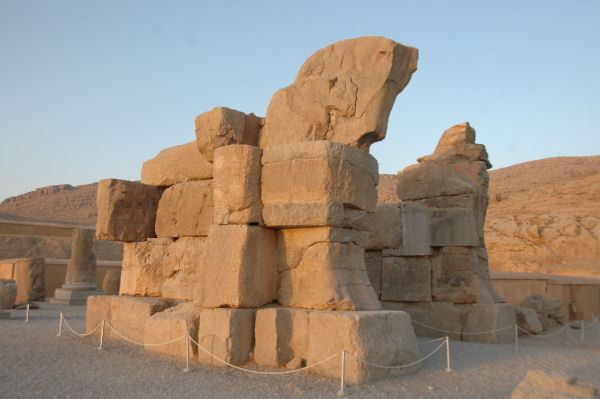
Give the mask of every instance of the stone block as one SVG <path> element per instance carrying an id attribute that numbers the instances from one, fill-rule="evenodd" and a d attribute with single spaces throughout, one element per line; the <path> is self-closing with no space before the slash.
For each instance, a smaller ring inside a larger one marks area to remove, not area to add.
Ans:
<path id="1" fill-rule="evenodd" d="M 215 149 L 214 160 L 214 177 L 213 184 L 214 192 L 215 224 L 245 224 L 262 223 L 261 182 L 261 158 L 262 150 L 256 147 L 248 145 L 229 145 Z"/>
<path id="2" fill-rule="evenodd" d="M 432 255 L 430 232 L 430 222 L 428 209 L 422 205 L 410 203 L 402 203 L 401 207 L 402 221 L 402 255 L 407 256 L 411 256 Z"/>
<path id="3" fill-rule="evenodd" d="M 120 289 L 120 294 L 123 295 L 153 296 L 157 297 L 162 296 L 162 287 L 165 281 L 163 273 L 163 265 L 168 258 L 168 250 L 173 241 L 171 238 L 155 238 L 144 242 L 130 243 L 125 243 L 123 249 L 123 256 Z"/>
<path id="4" fill-rule="evenodd" d="M 172 343 L 165 345 L 152 345 L 171 341 L 189 335 L 192 339 L 196 339 L 198 332 L 198 328 L 202 309 L 191 303 L 185 302 L 175 306 L 154 314 L 146 319 L 144 327 L 144 339 L 145 349 L 155 352 L 183 359 L 185 360 L 187 355 L 187 340 L 184 338 Z M 198 348 L 190 340 L 190 357 L 191 359 L 197 355 Z"/>
<path id="5" fill-rule="evenodd" d="M 389 114 L 396 97 L 408 83 L 417 66 L 418 50 L 381 37 L 362 37 L 338 42 L 318 51 L 305 61 L 293 84 L 276 92 L 270 102 L 260 138 L 260 147 L 265 147 L 298 141 L 329 140 L 346 144 L 368 151 L 371 144 L 385 137 Z"/>
<path id="6" fill-rule="evenodd" d="M 356 223 L 355 209 L 370 212 L 374 211 L 377 199 L 376 185 L 378 181 L 377 162 L 372 156 L 354 148 L 337 143 L 326 141 L 315 141 L 264 148 L 262 162 L 263 166 L 261 179 L 262 185 L 263 219 L 266 226 L 273 227 L 299 227 L 330 226 L 343 227 L 347 224 Z"/>
<path id="7" fill-rule="evenodd" d="M 515 310 L 516 314 L 516 318 L 518 325 L 525 332 L 519 331 L 520 336 L 525 333 L 534 334 L 538 334 L 542 333 L 544 329 L 537 313 L 534 309 L 525 307 L 516 307 Z"/>
<path id="8" fill-rule="evenodd" d="M 391 248 L 401 248 L 403 236 L 402 221 L 402 213 L 399 206 L 390 204 L 378 204 L 372 218 L 369 230 L 370 234 L 369 241 L 365 249 L 372 250 Z"/>
<path id="9" fill-rule="evenodd" d="M 487 269 L 481 262 L 476 248 L 462 247 L 443 247 L 432 259 L 432 300 L 440 302 L 465 303 L 496 303 L 495 291 L 492 286 Z"/>
<path id="10" fill-rule="evenodd" d="M 103 278 L 102 289 L 106 295 L 119 295 L 119 290 L 120 284 L 121 272 L 120 270 L 108 270 Z"/>
<path id="11" fill-rule="evenodd" d="M 244 309 L 217 308 L 213 309 L 204 309 L 201 313 L 197 342 L 204 350 L 198 347 L 198 361 L 202 364 L 208 364 L 220 367 L 227 367 L 223 363 L 213 358 L 209 354 L 221 360 L 231 364 L 240 366 L 248 361 L 254 342 L 254 335 L 255 309 Z"/>
<path id="12" fill-rule="evenodd" d="M 111 303 L 115 296 L 107 295 L 101 295 L 99 296 L 90 296 L 87 298 L 86 311 L 86 332 L 89 333 L 95 330 L 95 336 L 96 335 L 100 335 L 100 329 L 94 330 L 101 324 L 103 320 L 110 322 L 111 318 Z M 105 326 L 105 334 L 111 331 Z"/>
<path id="13" fill-rule="evenodd" d="M 113 179 L 106 179 L 99 182 L 98 186 L 97 201 L 98 215 L 96 227 L 96 237 L 101 240 L 123 241 L 128 242 L 143 241 L 151 237 L 155 237 L 155 222 L 158 203 L 163 193 L 163 188 L 135 182 Z"/>
<path id="14" fill-rule="evenodd" d="M 43 258 L 27 258 L 25 259 L 17 259 L 15 262 L 15 276 L 18 284 L 16 302 L 30 302 L 44 300 L 45 294 L 45 263 Z"/>
<path id="15" fill-rule="evenodd" d="M 162 260 L 163 269 L 162 267 L 164 281 L 162 288 L 162 296 L 165 298 L 190 301 L 194 300 L 196 287 L 200 284 L 201 278 L 204 268 L 204 257 L 206 245 L 206 238 L 202 237 L 181 237 L 173 242 L 168 248 L 168 256 Z"/>
<path id="16" fill-rule="evenodd" d="M 364 249 L 350 242 L 346 243 L 336 242 L 316 242 L 305 250 L 297 266 L 280 272 L 280 279 L 278 299 L 283 306 L 309 309 L 328 310 L 379 310 L 380 306 L 377 296 L 369 280 L 364 259 Z"/>
<path id="17" fill-rule="evenodd" d="M 480 246 L 479 236 L 474 214 L 471 209 L 463 209 L 457 208 L 441 209 L 430 209 L 431 242 L 431 246 L 437 247 L 450 246 Z"/>
<path id="18" fill-rule="evenodd" d="M 419 359 L 419 352 L 416 338 L 411 323 L 411 317 L 404 311 L 334 312 L 314 311 L 309 313 L 309 350 L 307 362 L 309 366 L 323 360 L 332 355 L 346 351 L 345 364 L 345 381 L 349 383 L 362 383 L 393 374 L 394 370 L 386 370 L 368 366 L 365 361 L 384 366 L 397 366 L 410 363 Z M 341 357 L 337 356 L 333 359 L 309 370 L 313 373 L 334 378 L 339 378 Z M 413 369 L 418 369 L 418 363 Z"/>
<path id="19" fill-rule="evenodd" d="M 506 303 L 478 303 L 472 305 L 466 314 L 466 319 L 463 334 L 463 340 L 466 341 L 492 343 L 507 343 L 514 342 L 514 327 L 516 322 L 515 311 L 515 305 Z"/>
<path id="20" fill-rule="evenodd" d="M 284 367 L 295 359 L 299 359 L 300 365 L 305 364 L 308 354 L 308 316 L 310 311 L 301 309 L 275 307 L 271 308 L 260 309 L 256 310 L 255 331 L 254 363 L 268 367 Z"/>
<path id="21" fill-rule="evenodd" d="M 153 315 L 163 311 L 172 306 L 172 302 L 161 298 L 133 297 L 120 295 L 110 297 L 110 324 L 112 328 L 105 328 L 105 336 L 116 340 L 127 341 L 114 332 L 116 331 L 129 339 L 140 343 L 144 342 L 144 329 L 146 321 Z"/>
<path id="22" fill-rule="evenodd" d="M 159 202 L 156 217 L 156 223 L 155 227 L 157 237 L 207 236 L 209 227 L 213 222 L 214 208 L 212 180 L 204 180 L 177 184 L 166 189 Z"/>
<path id="23" fill-rule="evenodd" d="M 471 305 L 457 305 L 446 302 L 432 302 L 412 303 L 402 302 L 382 301 L 383 309 L 396 310 L 402 310 L 410 314 L 415 333 L 418 336 L 432 337 L 435 338 L 448 336 L 452 339 L 457 340 L 462 340 L 463 327 L 465 323 L 466 314 Z"/>
<path id="24" fill-rule="evenodd" d="M 381 251 L 365 251 L 365 263 L 367 270 L 367 274 L 375 292 L 378 297 L 381 298 L 382 282 L 382 256 Z"/>
<path id="25" fill-rule="evenodd" d="M 257 117 L 252 113 L 247 115 L 242 112 L 223 107 L 216 107 L 212 110 L 204 113 L 198 116 L 195 121 L 196 131 L 196 141 L 198 149 L 207 161 L 213 162 L 214 150 L 220 147 L 235 144 L 246 144 L 256 146 L 258 139 L 258 134 L 261 123 L 261 118 Z"/>
<path id="26" fill-rule="evenodd" d="M 63 287 L 55 289 L 54 297 L 49 299 L 49 302 L 53 304 L 75 306 L 81 305 L 85 305 L 88 297 L 92 296 L 103 295 L 104 291 L 100 289 L 94 288 L 66 288 L 67 283 Z"/>
<path id="27" fill-rule="evenodd" d="M 142 167 L 141 176 L 141 183 L 150 185 L 167 187 L 177 184 L 191 181 L 211 179 L 213 171 L 213 165 L 205 159 L 203 155 L 199 152 L 196 141 L 168 148 L 163 150 L 155 157 L 145 162 Z"/>
<path id="28" fill-rule="evenodd" d="M 431 260 L 427 257 L 384 257 L 382 260 L 381 275 L 382 273 L 381 292 L 381 300 L 408 302 L 431 302 Z"/>
<path id="29" fill-rule="evenodd" d="M 214 308 L 226 306 L 237 308 L 246 308 L 259 307 L 273 301 L 277 295 L 276 232 L 272 230 L 257 226 L 241 225 L 212 225 L 210 229 L 206 245 L 206 249 L 204 269 L 196 296 L 196 301 L 204 307 Z"/>
<path id="30" fill-rule="evenodd" d="M 0 309 L 12 309 L 15 303 L 17 295 L 17 285 L 14 280 L 6 279 L 0 279 Z"/>

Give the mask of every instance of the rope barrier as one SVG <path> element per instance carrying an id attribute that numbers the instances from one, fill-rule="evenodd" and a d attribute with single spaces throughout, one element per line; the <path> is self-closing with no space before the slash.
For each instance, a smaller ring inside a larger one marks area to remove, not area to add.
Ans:
<path id="1" fill-rule="evenodd" d="M 440 329 L 425 324 L 417 321 L 413 319 L 412 322 L 421 326 L 424 327 L 437 331 L 450 334 L 463 335 L 473 335 L 488 334 L 490 333 L 502 331 L 513 328 L 513 324 L 502 328 L 492 330 L 475 332 L 460 332 Z"/>
<path id="2" fill-rule="evenodd" d="M 568 328 L 569 327 L 565 325 L 558 330 L 552 333 L 548 334 L 533 334 L 522 328 L 517 325 L 518 330 L 519 330 L 533 337 L 540 338 L 549 338 L 554 337 L 561 333 L 564 329 Z"/>
<path id="3" fill-rule="evenodd" d="M 360 362 L 364 362 L 366 364 L 377 368 L 388 369 L 398 369 L 407 368 L 413 366 L 426 360 L 432 356 L 443 347 L 446 345 L 446 342 L 442 342 L 441 344 L 437 346 L 434 350 L 427 355 L 422 358 L 412 362 L 404 365 L 394 366 L 387 366 L 381 365 L 367 361 L 368 360 L 360 359 L 348 351 L 349 355 L 353 357 Z"/>
<path id="4" fill-rule="evenodd" d="M 183 339 L 186 339 L 187 335 L 184 335 L 180 337 L 176 338 L 172 340 L 160 343 L 142 343 L 129 338 L 123 335 L 119 332 L 108 322 L 106 322 L 106 324 L 116 335 L 125 340 L 131 343 L 141 346 L 161 346 L 171 344 L 179 341 Z"/>

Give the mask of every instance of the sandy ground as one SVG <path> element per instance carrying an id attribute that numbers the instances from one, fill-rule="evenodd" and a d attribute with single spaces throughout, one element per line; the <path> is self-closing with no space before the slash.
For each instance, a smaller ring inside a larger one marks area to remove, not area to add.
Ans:
<path id="1" fill-rule="evenodd" d="M 230 369 L 209 368 L 195 364 L 191 372 L 183 373 L 184 362 L 148 353 L 137 347 L 105 340 L 103 350 L 98 350 L 98 337 L 79 338 L 65 330 L 62 337 L 57 337 L 59 314 L 62 309 L 67 319 L 76 330 L 83 331 L 85 327 L 85 307 L 66 307 L 42 303 L 40 309 L 31 310 L 29 323 L 25 323 L 24 310 L 12 311 L 12 319 L 0 320 L 0 398 L 297 398 L 334 398 L 339 390 L 339 381 L 321 378 L 303 373 L 281 376 L 267 376 L 253 375 Z M 451 372 L 445 372 L 446 362 L 444 350 L 438 352 L 425 362 L 421 370 L 407 375 L 392 377 L 362 385 L 345 387 L 346 396 L 360 398 L 507 398 L 529 369 L 538 369 L 549 373 L 560 372 L 588 381 L 600 388 L 600 332 L 594 327 L 585 329 L 585 341 L 580 341 L 580 331 L 572 330 L 575 341 L 566 345 L 564 334 L 545 339 L 524 337 L 519 338 L 519 353 L 515 352 L 515 345 L 495 345 L 457 342 L 451 341 Z M 424 338 L 419 340 L 423 356 L 435 347 Z"/>

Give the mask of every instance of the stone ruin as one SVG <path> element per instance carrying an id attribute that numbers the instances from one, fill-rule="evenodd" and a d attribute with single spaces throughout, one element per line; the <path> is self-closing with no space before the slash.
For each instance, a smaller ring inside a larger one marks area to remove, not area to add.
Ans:
<path id="1" fill-rule="evenodd" d="M 388 119 L 395 97 L 407 85 L 417 65 L 418 50 L 375 36 L 341 41 L 316 52 L 305 62 L 292 85 L 275 92 L 264 119 L 220 106 L 196 117 L 196 141 L 164 150 L 143 165 L 141 183 L 111 179 L 99 183 L 97 238 L 125 242 L 119 296 L 93 296 L 88 299 L 87 326 L 89 332 L 105 319 L 117 331 L 138 342 L 153 343 L 168 341 L 188 334 L 213 355 L 237 366 L 249 362 L 262 366 L 296 368 L 314 364 L 345 349 L 347 382 L 365 382 L 383 371 L 367 366 L 365 361 L 390 366 L 407 364 L 420 358 L 411 318 L 435 327 L 457 331 L 494 329 L 503 317 L 510 317 L 510 305 L 502 304 L 489 279 L 483 236 L 483 223 L 487 201 L 487 156 L 483 146 L 474 143 L 474 130 L 464 123 L 445 132 L 435 153 L 399 174 L 398 190 L 402 203 L 377 205 L 378 163 L 368 152 L 371 144 L 385 138 Z M 162 346 L 151 346 L 147 349 L 185 358 L 186 348 L 180 342 Z M 339 377 L 340 359 L 309 369 L 319 375 Z M 193 355 L 200 364 L 222 365 L 192 344 Z M 109 328 L 104 333 L 115 339 L 122 339 Z M 436 335 L 415 326 L 418 334 Z M 495 342 L 502 338 L 493 334 L 485 338 Z"/>

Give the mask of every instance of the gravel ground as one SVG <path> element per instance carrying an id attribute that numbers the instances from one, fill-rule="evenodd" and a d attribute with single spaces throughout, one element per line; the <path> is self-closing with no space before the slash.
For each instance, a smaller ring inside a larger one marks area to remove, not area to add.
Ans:
<path id="1" fill-rule="evenodd" d="M 0 319 L 0 398 L 238 398 L 334 398 L 339 390 L 339 381 L 316 377 L 302 373 L 279 376 L 265 376 L 249 374 L 231 369 L 210 368 L 194 364 L 191 372 L 183 373 L 183 362 L 145 352 L 142 348 L 105 340 L 103 350 L 98 350 L 98 337 L 80 338 L 63 329 L 63 337 L 57 337 L 59 314 L 61 310 L 75 330 L 82 332 L 85 327 L 85 307 L 66 307 L 42 303 L 40 309 L 31 310 L 29 323 L 24 323 L 26 313 L 22 310 L 13 310 L 11 319 Z M 452 372 L 446 372 L 445 350 L 441 350 L 425 361 L 420 371 L 361 385 L 346 386 L 346 396 L 377 398 L 509 398 L 512 391 L 530 368 L 552 373 L 559 372 L 588 381 L 600 388 L 600 333 L 594 326 L 585 329 L 585 340 L 580 342 L 580 331 L 572 330 L 574 340 L 567 345 L 563 333 L 553 338 L 520 337 L 519 352 L 515 352 L 515 345 L 492 345 L 451 341 Z M 437 345 L 420 338 L 421 355 L 429 353 Z"/>

